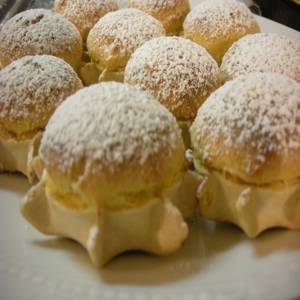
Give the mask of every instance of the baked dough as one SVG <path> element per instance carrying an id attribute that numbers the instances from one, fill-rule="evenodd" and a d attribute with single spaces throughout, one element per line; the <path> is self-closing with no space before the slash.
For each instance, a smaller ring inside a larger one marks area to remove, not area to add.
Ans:
<path id="1" fill-rule="evenodd" d="M 184 30 L 184 36 L 206 48 L 220 65 L 224 55 L 233 43 L 245 35 L 259 32 L 260 30 L 259 26 L 254 16 L 245 4 L 240 1 L 234 0 L 204 0 L 190 12 L 186 18 L 183 26 Z"/>
<path id="2" fill-rule="evenodd" d="M 33 176 L 32 162 L 38 153 L 39 142 L 43 131 L 49 119 L 55 110 L 62 102 L 67 97 L 82 87 L 82 83 L 73 69 L 61 59 L 53 56 L 44 55 L 38 56 L 26 56 L 13 62 L 0 71 L 0 169 L 3 171 L 20 171 L 30 178 Z"/>
<path id="3" fill-rule="evenodd" d="M 163 25 L 165 29 L 167 34 L 172 35 L 179 34 L 182 30 L 182 25 L 185 18 L 190 10 L 189 0 L 171 0 L 173 1 L 165 0 L 129 0 L 128 7 L 139 9 L 151 15 L 160 21 Z"/>
<path id="4" fill-rule="evenodd" d="M 104 17 L 100 19 L 90 32 L 87 39 L 87 48 L 92 61 L 101 72 L 112 73 L 123 73 L 126 65 L 131 56 L 135 50 L 147 41 L 153 38 L 165 35 L 165 31 L 161 23 L 151 16 L 137 9 L 122 9 L 115 12 L 108 13 Z"/>
<path id="5" fill-rule="evenodd" d="M 288 76 L 300 83 L 300 42 L 285 36 L 273 33 L 256 33 L 258 34 L 248 35 L 242 38 L 238 41 L 234 43 L 225 55 L 221 66 L 222 76 L 223 80 L 227 81 L 242 75 L 255 72 L 267 72 L 276 73 Z"/>
<path id="6" fill-rule="evenodd" d="M 267 228 L 279 226 L 295 229 L 300 227 L 300 197 L 299 193 L 300 163 L 300 121 L 299 117 L 300 97 L 300 84 L 286 76 L 268 73 L 253 73 L 231 80 L 211 95 L 200 109 L 191 129 L 191 134 L 194 160 L 197 170 L 202 174 L 204 169 L 208 179 L 201 187 L 200 211 L 203 216 L 218 220 L 230 221 L 240 226 L 249 237 L 254 237 Z"/>
<path id="7" fill-rule="evenodd" d="M 118 6 L 115 0 L 60 0 L 55 0 L 54 5 L 54 11 L 61 14 L 75 25 L 79 31 L 84 41 L 86 40 L 88 34 L 92 27 L 96 24 L 99 19 L 109 12 L 117 10 Z"/>
<path id="8" fill-rule="evenodd" d="M 210 94 L 221 84 L 221 80 L 219 68 L 217 64 L 208 52 L 204 48 L 189 40 L 179 37 L 159 37 L 147 42 L 137 50 L 127 64 L 125 71 L 125 82 L 136 86 L 150 93 L 172 112 L 176 118 L 182 129 L 185 142 L 188 147 L 189 143 L 189 137 L 188 130 L 189 126 L 196 116 L 198 109 Z"/>
<path id="9" fill-rule="evenodd" d="M 93 262 L 97 265 L 103 265 L 120 253 L 129 250 L 142 250 L 158 254 L 168 254 L 178 249 L 187 236 L 188 228 L 183 217 L 190 215 L 195 205 L 195 195 L 188 195 L 187 190 L 195 192 L 199 182 L 191 173 L 187 172 L 182 138 L 175 118 L 161 105 L 149 95 L 129 85 L 112 82 L 94 85 L 80 91 L 66 100 L 57 110 L 49 122 L 41 143 L 40 156 L 45 168 L 41 181 L 27 193 L 21 209 L 23 214 L 36 228 L 45 233 L 65 236 L 76 240 L 86 248 Z M 186 197 L 180 199 L 179 195 Z"/>
<path id="10" fill-rule="evenodd" d="M 82 52 L 82 39 L 76 27 L 61 15 L 45 9 L 32 9 L 20 13 L 8 20 L 4 25 L 0 27 L 0 63 L 3 67 L 9 64 L 13 61 L 27 55 L 43 55 L 43 54 L 56 56 L 62 58 L 76 70 L 78 70 L 81 64 Z"/>

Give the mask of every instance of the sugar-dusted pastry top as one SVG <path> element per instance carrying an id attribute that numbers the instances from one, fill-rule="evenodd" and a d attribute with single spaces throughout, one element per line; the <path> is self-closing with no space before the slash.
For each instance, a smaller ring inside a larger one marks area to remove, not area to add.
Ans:
<path id="1" fill-rule="evenodd" d="M 286 75 L 300 82 L 300 42 L 278 34 L 270 33 L 256 33 L 258 34 L 248 35 L 235 42 L 225 55 L 221 66 L 221 70 L 224 75 L 225 79 L 229 80 L 241 75 L 247 74 L 253 72 L 271 72 Z"/>
<path id="2" fill-rule="evenodd" d="M 134 51 L 144 43 L 150 39 L 164 35 L 165 31 L 161 23 L 151 16 L 137 9 L 129 8 L 131 9 L 122 9 L 115 12 L 110 12 L 100 19 L 90 32 L 87 42 L 89 53 L 93 61 L 101 68 L 116 69 L 125 67 L 128 60 Z"/>
<path id="3" fill-rule="evenodd" d="M 151 15 L 157 19 L 163 24 L 165 29 L 167 33 L 171 33 L 175 34 L 179 32 L 182 28 L 182 24 L 186 16 L 190 10 L 189 0 L 129 0 L 129 7 L 140 9 Z"/>
<path id="4" fill-rule="evenodd" d="M 167 9 L 175 7 L 178 1 L 176 0 L 130 0 L 130 3 L 135 4 L 142 4 L 146 5 L 154 10 L 159 11 L 163 9 Z"/>
<path id="5" fill-rule="evenodd" d="M 216 38 L 228 35 L 236 28 L 237 30 L 247 32 L 248 28 L 256 26 L 256 21 L 254 16 L 244 3 L 234 0 L 206 0 L 198 5 L 190 12 L 185 21 L 184 27 L 190 31 L 193 31 L 202 36 L 208 36 L 211 38 Z"/>
<path id="6" fill-rule="evenodd" d="M 8 20 L 0 29 L 0 60 L 3 67 L 12 61 L 26 55 L 48 54 L 60 57 L 64 59 L 74 67 L 77 67 L 78 62 L 77 60 L 81 61 L 82 47 L 82 43 L 80 35 L 78 31 L 74 25 L 59 14 L 50 11 L 45 9 L 32 9 L 20 13 Z M 78 56 L 78 58 L 71 57 L 74 55 Z"/>
<path id="7" fill-rule="evenodd" d="M 199 110 L 197 117 L 191 129 L 192 142 L 195 156 L 207 167 L 225 172 L 244 181 L 256 184 L 267 184 L 279 181 L 287 182 L 299 178 L 300 174 L 299 166 L 300 162 L 300 84 L 286 76 L 268 73 L 252 73 L 228 82 L 209 97 Z"/>
<path id="8" fill-rule="evenodd" d="M 104 169 L 111 173 L 116 173 L 120 168 L 132 166 L 142 166 L 152 162 L 154 169 L 156 164 L 155 159 L 163 158 L 167 160 L 177 152 L 183 149 L 181 134 L 174 117 L 161 105 L 149 95 L 131 86 L 114 82 L 109 82 L 96 85 L 83 89 L 66 100 L 55 113 L 51 119 L 44 134 L 40 151 L 41 158 L 48 166 L 55 166 L 65 173 L 72 171 L 77 164 L 82 162 L 90 168 L 89 173 L 98 172 Z"/>
<path id="9" fill-rule="evenodd" d="M 54 10 L 59 13 L 60 13 L 77 27 L 81 34 L 83 38 L 86 38 L 87 34 L 97 21 L 107 13 L 118 9 L 118 6 L 115 0 L 90 0 L 86 1 L 80 0 L 56 0 L 54 4 Z"/>
<path id="10" fill-rule="evenodd" d="M 27 56 L 15 61 L 0 71 L 0 136 L 13 137 L 21 138 L 24 135 L 33 134 L 38 130 L 42 130 L 46 125 L 50 117 L 59 104 L 67 97 L 82 87 L 82 83 L 73 69 L 61 59 L 53 56 L 45 55 Z"/>
<path id="11" fill-rule="evenodd" d="M 217 64 L 204 48 L 189 40 L 179 37 L 160 37 L 147 42 L 134 53 L 125 70 L 125 82 L 136 85 L 141 88 L 150 92 L 179 119 L 193 119 L 197 112 L 199 106 L 220 83 L 219 69 Z"/>

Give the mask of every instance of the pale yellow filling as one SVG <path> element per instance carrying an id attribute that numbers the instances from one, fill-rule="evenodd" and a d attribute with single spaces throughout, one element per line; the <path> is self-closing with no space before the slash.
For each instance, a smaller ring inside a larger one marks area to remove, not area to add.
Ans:
<path id="1" fill-rule="evenodd" d="M 96 65 L 92 62 L 83 62 L 81 67 L 79 71 L 79 75 L 85 86 L 87 86 L 101 82 L 111 81 L 124 82 L 124 69 L 116 70 L 99 70 Z"/>
<path id="2" fill-rule="evenodd" d="M 98 80 L 100 82 L 111 81 L 124 82 L 124 69 L 122 70 L 117 70 L 111 71 L 113 70 L 106 70 L 106 69 L 101 72 L 101 73 Z"/>
<path id="3" fill-rule="evenodd" d="M 61 206 L 74 211 L 83 211 L 90 210 L 95 211 L 100 210 L 103 208 L 111 210 L 118 211 L 134 208 L 141 207 L 154 198 L 170 198 L 182 212 L 185 217 L 188 217 L 194 213 L 196 205 L 196 195 L 197 189 L 200 183 L 201 179 L 194 171 L 188 171 L 183 174 L 181 172 L 174 175 L 174 177 L 170 182 L 171 186 L 166 186 L 162 188 L 155 185 L 149 186 L 141 186 L 133 185 L 125 190 L 124 186 L 121 191 L 115 189 L 109 192 L 109 194 L 103 193 L 97 189 L 96 191 L 83 191 L 80 184 L 80 181 L 71 183 L 68 181 L 64 182 L 62 178 L 58 180 L 59 186 L 57 184 L 57 177 L 55 182 L 45 170 L 44 175 L 45 189 L 46 194 L 57 202 Z M 98 198 L 95 200 L 96 194 Z"/>

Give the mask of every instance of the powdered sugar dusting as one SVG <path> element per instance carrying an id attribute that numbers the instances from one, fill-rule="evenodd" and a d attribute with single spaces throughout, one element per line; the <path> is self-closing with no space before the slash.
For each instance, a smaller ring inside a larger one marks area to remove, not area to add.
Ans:
<path id="1" fill-rule="evenodd" d="M 55 11 L 61 13 L 69 20 L 75 24 L 80 31 L 85 34 L 91 29 L 98 20 L 108 12 L 117 10 L 118 8 L 117 4 L 115 0 L 90 0 L 86 1 L 78 0 L 56 0 L 54 6 Z"/>
<path id="2" fill-rule="evenodd" d="M 138 5 L 140 4 L 145 5 L 155 11 L 160 11 L 166 9 L 174 8 L 178 3 L 180 1 L 176 0 L 131 0 L 129 1 L 130 5 Z"/>
<path id="3" fill-rule="evenodd" d="M 109 40 L 111 44 L 106 49 L 106 56 L 113 55 L 115 51 L 124 51 L 123 55 L 126 56 L 133 53 L 137 48 L 150 39 L 164 35 L 165 31 L 161 23 L 149 15 L 137 9 L 130 8 L 128 9 L 122 9 L 115 12 L 108 13 L 104 17 L 100 19 L 91 31 L 90 35 L 97 40 L 99 45 L 107 43 L 106 41 Z"/>
<path id="4" fill-rule="evenodd" d="M 81 48 L 81 38 L 79 33 L 75 26 L 60 15 L 45 9 L 31 9 L 18 14 L 6 22 L 0 29 L 0 59 L 2 55 L 12 58 L 12 60 L 19 58 L 26 55 L 43 54 L 57 55 L 66 52 L 70 53 L 76 49 Z"/>
<path id="5" fill-rule="evenodd" d="M 128 6 L 128 1 L 130 0 L 116 0 L 119 8 L 127 8 Z"/>
<path id="6" fill-rule="evenodd" d="M 69 65 L 62 60 L 52 56 L 43 55 L 41 56 L 27 56 L 15 61 L 0 71 L 0 119 L 8 120 L 11 122 L 23 120 L 30 124 L 31 130 L 37 127 L 44 128 L 48 119 L 56 107 L 67 97 L 82 87 L 81 82 L 77 75 Z"/>
<path id="7" fill-rule="evenodd" d="M 80 161 L 85 161 L 85 165 L 96 165 L 92 163 L 97 161 L 97 168 L 104 168 L 113 171 L 124 163 L 131 164 L 137 163 L 142 165 L 159 154 L 169 156 L 182 144 L 181 134 L 174 117 L 162 106 L 149 95 L 129 85 L 113 82 L 109 82 L 96 85 L 83 89 L 68 99 L 60 106 L 51 119 L 43 136 L 40 154 L 46 165 L 57 159 L 54 163 L 60 166 L 62 172 L 70 172 L 72 167 Z"/>
<path id="8" fill-rule="evenodd" d="M 195 31 L 202 36 L 208 36 L 211 38 L 216 38 L 221 36 L 225 36 L 234 29 L 241 31 L 247 32 L 248 28 L 255 26 L 256 22 L 255 18 L 245 4 L 236 0 L 205 0 L 193 9 L 188 15 L 184 23 L 184 29 L 189 28 L 189 30 Z"/>
<path id="9" fill-rule="evenodd" d="M 250 164 L 255 163 L 257 168 L 264 163 L 267 157 L 272 154 L 277 154 L 287 158 L 294 150 L 299 151 L 300 145 L 300 84 L 293 80 L 285 76 L 268 73 L 253 73 L 245 76 L 241 76 L 234 80 L 227 83 L 222 87 L 211 95 L 199 110 L 197 117 L 191 129 L 193 139 L 196 143 L 195 148 L 199 144 L 205 144 L 205 148 L 203 152 L 207 156 L 201 158 L 205 161 L 210 159 L 211 150 L 218 151 L 218 155 L 224 155 L 229 152 L 237 151 L 249 154 L 249 166 L 245 166 L 246 172 L 252 168 Z M 215 147 L 220 143 L 225 146 L 221 147 Z M 255 154 L 255 162 L 253 160 L 253 154 Z"/>
<path id="10" fill-rule="evenodd" d="M 226 79 L 231 79 L 241 75 L 253 72 L 269 72 L 283 74 L 288 76 L 300 82 L 300 43 L 297 41 L 281 35 L 270 33 L 259 33 L 257 34 L 249 35 L 242 38 L 233 45 L 224 56 L 221 69 Z"/>
<path id="11" fill-rule="evenodd" d="M 183 38 L 177 37 L 161 37 L 152 40 L 146 43 L 135 52 L 129 61 L 125 70 L 125 82 L 130 83 L 150 92 L 173 112 L 182 107 L 191 107 L 192 109 L 182 115 L 176 117 L 187 118 L 191 118 L 195 117 L 197 110 L 201 103 L 192 103 L 201 96 L 201 100 L 207 97 L 211 91 L 215 89 L 219 84 L 219 69 L 217 64 L 208 53 L 205 49 L 193 42 Z"/>

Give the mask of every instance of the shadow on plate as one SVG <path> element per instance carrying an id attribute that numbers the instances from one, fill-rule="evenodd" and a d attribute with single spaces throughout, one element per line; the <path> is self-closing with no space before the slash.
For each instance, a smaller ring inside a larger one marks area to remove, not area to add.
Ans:
<path id="1" fill-rule="evenodd" d="M 266 231 L 262 233 L 259 237 L 253 240 L 253 244 L 256 256 L 261 257 L 267 256 L 275 251 L 300 251 L 300 231 L 283 229 L 278 228 L 274 228 Z"/>
<path id="2" fill-rule="evenodd" d="M 93 270 L 97 273 L 98 271 L 92 264 L 90 260 L 89 259 L 88 255 L 82 246 L 78 243 L 73 240 L 65 238 L 59 237 L 54 237 L 52 238 L 37 240 L 32 241 L 32 244 L 38 247 L 48 249 L 52 251 L 63 251 L 67 253 L 71 254 L 72 257 L 76 262 L 78 264 L 83 268 L 87 270 Z"/>
<path id="3" fill-rule="evenodd" d="M 140 252 L 131 252 L 120 255 L 103 268 L 99 269 L 95 268 L 90 261 L 86 251 L 77 243 L 67 239 L 57 238 L 32 242 L 37 246 L 44 248 L 61 251 L 65 251 L 71 255 L 72 260 L 87 272 L 91 272 L 99 276 L 101 279 L 110 284 L 136 286 L 156 286 L 187 279 L 188 277 L 199 276 L 199 273 L 205 271 L 217 259 L 227 251 L 229 251 L 240 244 L 249 244 L 253 249 L 254 255 L 260 257 L 268 255 L 278 251 L 289 251 L 300 250 L 300 245 L 299 232 L 279 229 L 270 230 L 264 233 L 258 238 L 254 240 L 248 239 L 240 229 L 233 225 L 229 224 L 203 220 L 199 218 L 194 218 L 190 223 L 190 236 L 181 249 L 169 256 L 160 257 Z"/>
<path id="4" fill-rule="evenodd" d="M 240 229 L 233 225 L 229 224 L 203 220 L 199 218 L 194 218 L 190 223 L 190 234 L 188 239 L 184 244 L 177 252 L 167 256 L 160 257 L 140 252 L 131 252 L 120 255 L 102 269 L 98 269 L 93 266 L 86 252 L 79 244 L 69 239 L 55 238 L 45 240 L 33 241 L 34 245 L 40 247 L 55 250 L 68 252 L 73 260 L 88 272 L 94 273 L 107 283 L 116 285 L 147 286 L 155 286 L 187 279 L 187 277 L 195 276 L 199 276 L 199 273 L 205 271 L 210 264 L 222 254 L 241 244 L 248 244 L 253 247 L 254 255 L 259 257 L 266 256 L 278 251 L 287 251 L 300 250 L 300 245 L 299 232 L 280 229 L 269 230 L 256 239 L 252 240 L 248 239 Z"/>
<path id="5" fill-rule="evenodd" d="M 5 174 L 0 174 L 0 190 L 11 191 L 22 195 L 23 196 L 29 189 L 31 185 L 29 183 L 25 176 L 21 174 L 3 173 Z"/>
<path id="6" fill-rule="evenodd" d="M 143 286 L 162 285 L 167 283 L 186 279 L 186 278 L 197 274 L 206 268 L 214 257 L 220 253 L 236 246 L 244 237 L 243 233 L 237 228 L 233 226 L 225 224 L 220 225 L 213 222 L 204 221 L 198 218 L 194 218 L 190 223 L 190 232 L 189 237 L 182 247 L 177 252 L 167 256 L 160 257 L 136 251 L 123 254 L 119 256 L 101 269 L 95 268 L 90 261 L 86 251 L 77 243 L 67 239 L 55 238 L 44 240 L 33 241 L 34 245 L 40 247 L 49 249 L 69 252 L 76 263 L 89 272 L 97 273 L 104 281 L 111 284 L 138 285 Z"/>

